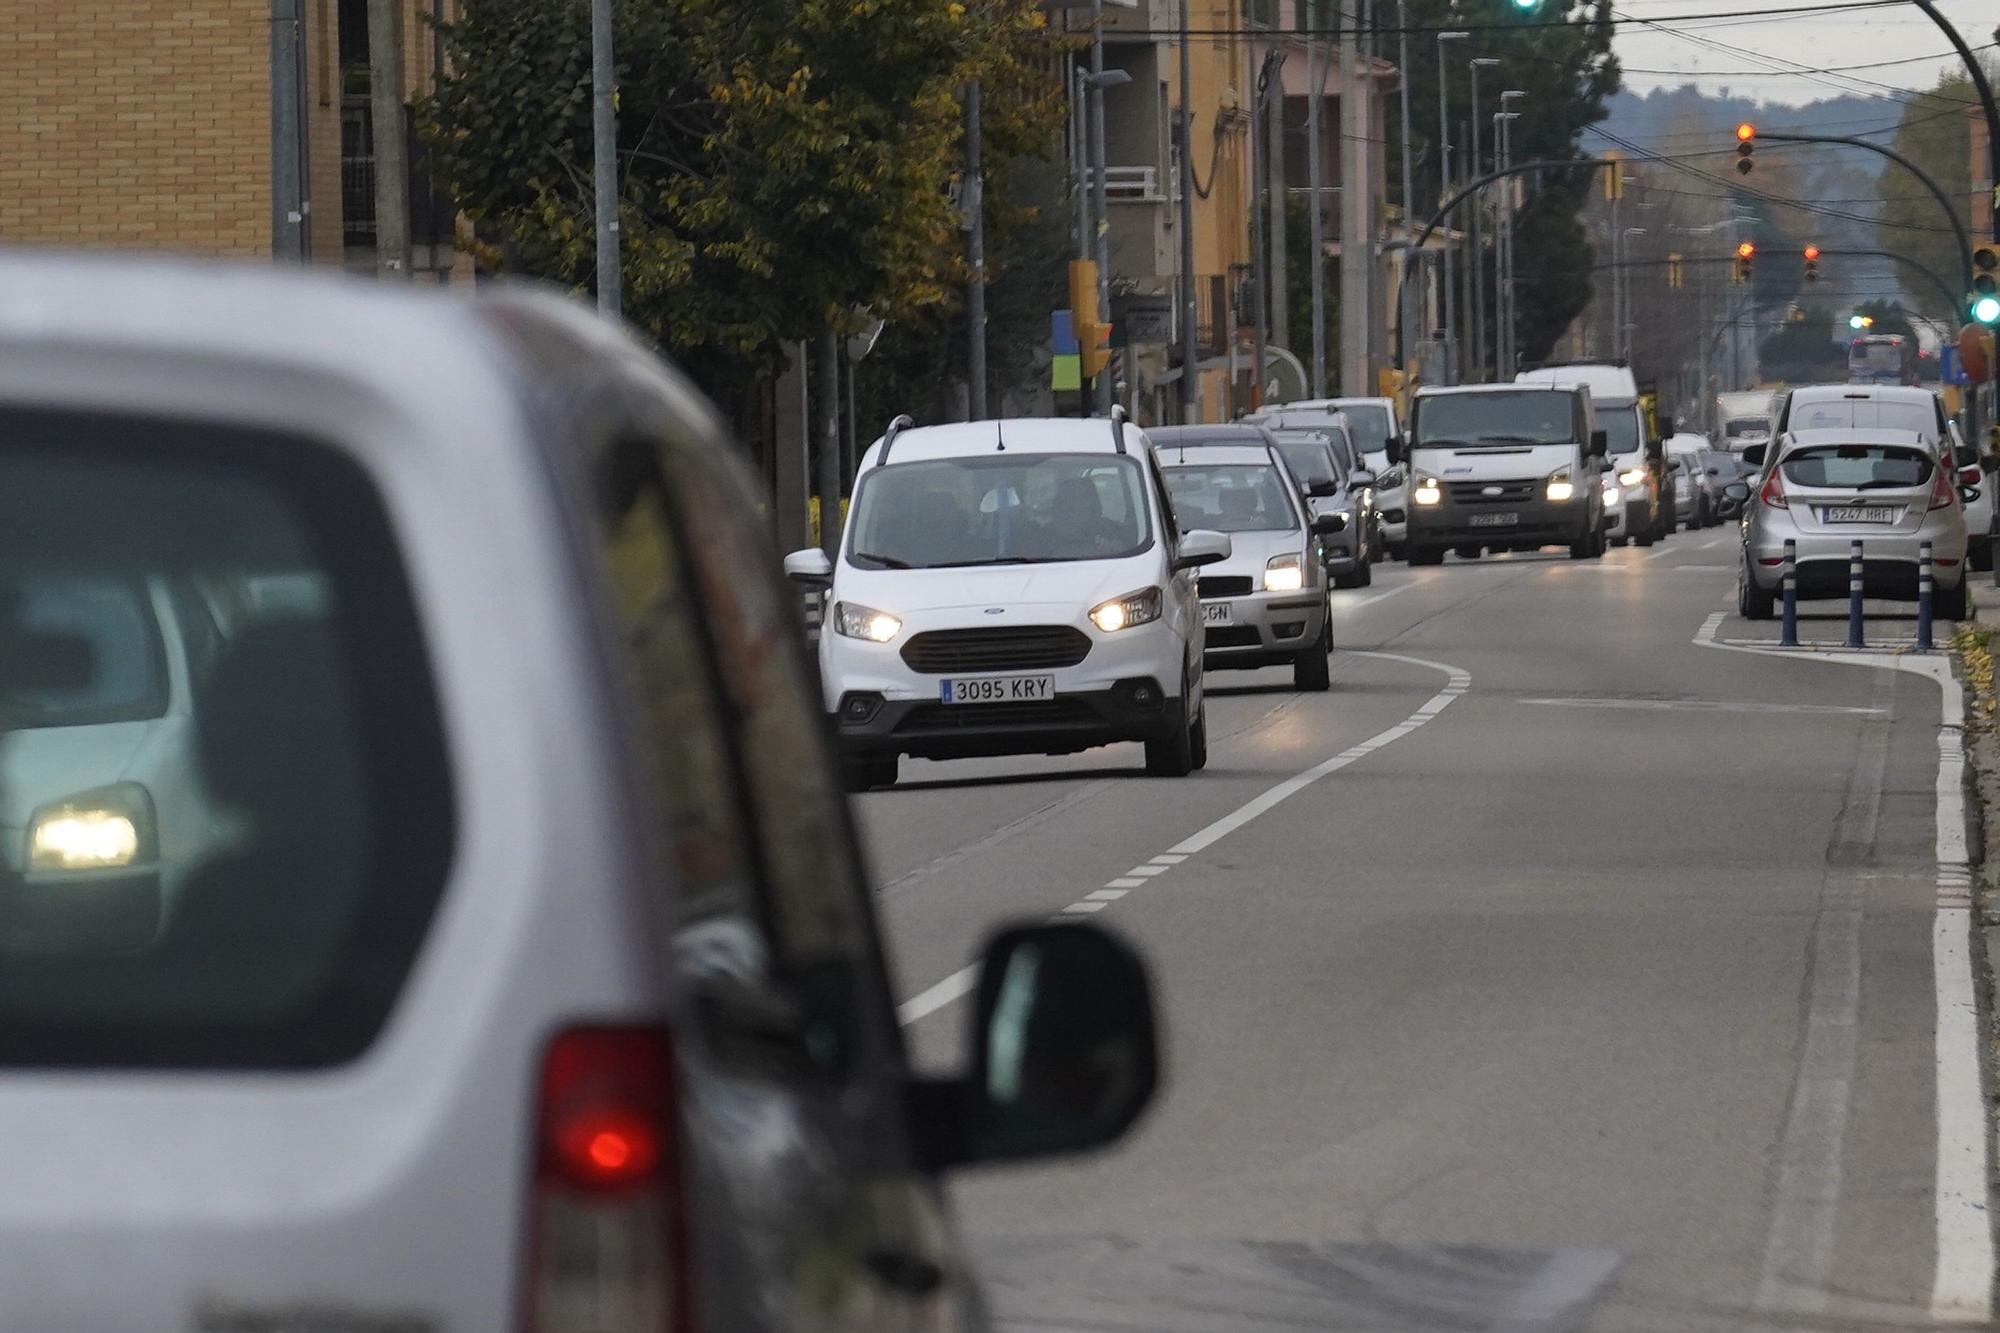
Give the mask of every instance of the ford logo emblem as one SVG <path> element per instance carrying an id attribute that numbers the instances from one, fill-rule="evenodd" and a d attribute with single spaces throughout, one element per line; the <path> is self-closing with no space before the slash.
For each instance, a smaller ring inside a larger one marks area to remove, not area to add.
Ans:
<path id="1" fill-rule="evenodd" d="M 989 615 L 997 615 L 1004 614 L 1005 608 L 998 607 L 984 609 L 984 614 Z"/>
<path id="2" fill-rule="evenodd" d="M 1490 485 L 1482 488 L 1482 495 L 1488 497 L 1497 497 L 1503 495 L 1504 491 L 1503 487 L 1496 485 Z"/>

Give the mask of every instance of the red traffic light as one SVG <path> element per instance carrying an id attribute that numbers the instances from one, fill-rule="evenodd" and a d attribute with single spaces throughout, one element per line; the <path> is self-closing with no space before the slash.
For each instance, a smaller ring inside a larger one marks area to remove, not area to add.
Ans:
<path id="1" fill-rule="evenodd" d="M 1736 254 L 1741 259 L 1747 260 L 1755 257 L 1756 249 L 1755 244 L 1749 241 L 1743 241 L 1736 248 Z"/>
<path id="2" fill-rule="evenodd" d="M 1815 245 L 1808 245 L 1804 248 L 1803 255 L 1804 259 L 1809 262 L 1816 261 L 1820 258 L 1821 252 L 1819 247 Z"/>
<path id="3" fill-rule="evenodd" d="M 1736 138 L 1741 142 L 1747 142 L 1753 140 L 1756 132 L 1754 127 L 1751 123 L 1745 122 L 1737 126 L 1735 132 Z"/>

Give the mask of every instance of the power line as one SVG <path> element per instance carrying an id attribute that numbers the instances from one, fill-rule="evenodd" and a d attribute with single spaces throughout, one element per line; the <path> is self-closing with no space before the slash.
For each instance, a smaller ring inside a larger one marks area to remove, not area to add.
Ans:
<path id="1" fill-rule="evenodd" d="M 1112 30 L 1119 36 L 1159 40 L 1186 35 L 1205 38 L 1276 39 L 1291 36 L 1313 37 L 1431 35 L 1446 31 L 1483 32 L 1511 32 L 1615 25 L 1616 20 L 1652 25 L 1663 25 L 1721 19 L 1740 19 L 1751 22 L 1901 6 L 1908 0 L 1837 0 L 1823 4 L 1798 4 L 1757 9 L 1716 11 L 1645 18 L 1602 20 L 1593 17 L 1430 24 L 1359 26 L 1252 26 L 1193 28 L 1136 28 L 1120 26 Z"/>
<path id="2" fill-rule="evenodd" d="M 1630 66 L 1621 62 L 1621 72 L 1658 76 L 1681 75 L 1693 78 L 1750 77 L 1797 78 L 1796 71 L 1760 69 L 1690 70 L 1662 69 Z M 1943 60 L 1957 60 L 1957 51 L 1947 50 L 1937 53 L 1891 60 L 1866 62 L 1841 66 L 1817 67 L 1815 72 L 1822 74 L 1837 74 L 1860 70 L 1878 69 Z M 1969 48 L 1976 52 L 2000 49 L 2000 43 L 1989 43 Z"/>

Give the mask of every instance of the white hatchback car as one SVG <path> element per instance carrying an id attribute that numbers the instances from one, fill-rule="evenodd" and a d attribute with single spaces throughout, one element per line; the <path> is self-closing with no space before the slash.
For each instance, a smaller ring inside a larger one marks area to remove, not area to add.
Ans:
<path id="1" fill-rule="evenodd" d="M 1115 411 L 1112 419 L 1018 419 L 915 428 L 901 417 L 863 454 L 837 563 L 818 548 L 795 552 L 784 563 L 791 578 L 826 594 L 818 652 L 823 690 L 852 787 L 893 784 L 901 755 L 934 758 L 1073 752 L 1117 742 L 1144 742 L 1148 772 L 1184 776 L 1207 762 L 1202 668 L 1204 629 L 1194 570 L 1230 557 L 1231 541 L 1220 532 L 1179 530 L 1154 452 L 1146 435 Z"/>

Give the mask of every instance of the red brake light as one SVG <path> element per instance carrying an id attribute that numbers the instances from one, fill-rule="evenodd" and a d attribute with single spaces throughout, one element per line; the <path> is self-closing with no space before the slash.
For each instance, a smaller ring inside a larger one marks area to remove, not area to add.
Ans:
<path id="1" fill-rule="evenodd" d="M 1948 468 L 1940 467 L 1935 470 L 1934 485 L 1928 508 L 1934 510 L 1950 507 L 1956 503 L 1958 497 L 1953 484 L 1953 474 Z"/>
<path id="2" fill-rule="evenodd" d="M 1774 467 L 1760 491 L 1758 499 L 1768 507 L 1784 509 L 1789 508 L 1789 502 L 1784 492 L 1779 469 Z"/>
<path id="3" fill-rule="evenodd" d="M 1958 477 L 1960 483 L 1967 485 L 1978 485 L 1982 478 L 1982 472 L 1979 466 L 1973 465 L 1960 470 Z"/>
<path id="4" fill-rule="evenodd" d="M 536 1099 L 534 1173 L 529 1200 L 526 1285 L 522 1322 L 525 1333 L 581 1333 L 608 1328 L 684 1333 L 692 1326 L 687 1282 L 686 1195 L 679 1163 L 677 1087 L 672 1047 L 665 1029 L 649 1027 L 572 1028 L 554 1036 L 544 1055 Z"/>

